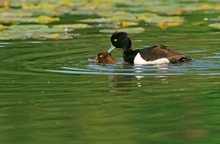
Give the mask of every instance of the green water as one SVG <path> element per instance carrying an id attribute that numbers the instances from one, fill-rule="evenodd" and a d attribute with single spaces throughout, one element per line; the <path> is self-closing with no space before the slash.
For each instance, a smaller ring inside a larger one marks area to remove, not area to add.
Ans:
<path id="1" fill-rule="evenodd" d="M 138 34 L 132 34 L 134 46 L 134 49 L 155 44 L 164 44 L 169 46 L 180 52 L 184 53 L 193 58 L 192 62 L 176 65 L 171 64 L 167 66 L 135 66 L 124 64 L 121 55 L 121 50 L 116 50 L 111 54 L 118 59 L 119 63 L 115 65 L 101 65 L 88 61 L 88 58 L 95 57 L 97 53 L 108 49 L 110 34 L 99 33 L 99 28 L 84 29 L 76 31 L 81 35 L 70 40 L 35 40 L 1 41 L 0 48 L 0 143 L 5 144 L 36 144 L 43 143 L 47 144 L 98 143 L 102 144 L 113 143 L 139 144 L 154 143 L 219 143 L 220 127 L 220 100 L 219 96 L 220 90 L 220 53 L 219 32 L 210 28 L 206 24 L 193 26 L 191 21 L 205 17 L 202 14 L 186 15 L 189 23 L 179 27 L 169 28 L 165 31 L 155 27 L 147 27 L 145 32 Z"/>

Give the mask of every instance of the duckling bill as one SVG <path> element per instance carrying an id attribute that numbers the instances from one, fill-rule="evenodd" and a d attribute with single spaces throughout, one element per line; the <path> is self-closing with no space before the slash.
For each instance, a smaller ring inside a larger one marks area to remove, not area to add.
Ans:
<path id="1" fill-rule="evenodd" d="M 154 64 L 152 65 L 159 64 L 164 64 L 182 62 L 187 62 L 192 60 L 191 58 L 184 54 L 182 54 L 164 45 L 156 45 L 141 49 L 135 50 L 132 49 L 132 44 L 131 37 L 128 33 L 124 32 L 117 32 L 117 31 L 111 35 L 111 46 L 108 50 L 108 54 L 109 53 L 115 49 L 117 48 L 121 48 L 123 51 L 123 58 L 125 62 L 132 64 L 139 64 L 143 65 Z"/>
<path id="2" fill-rule="evenodd" d="M 97 63 L 110 64 L 116 64 L 117 62 L 117 60 L 113 57 L 112 57 L 111 53 L 105 52 L 100 52 L 96 57 L 96 59 L 95 59 Z"/>

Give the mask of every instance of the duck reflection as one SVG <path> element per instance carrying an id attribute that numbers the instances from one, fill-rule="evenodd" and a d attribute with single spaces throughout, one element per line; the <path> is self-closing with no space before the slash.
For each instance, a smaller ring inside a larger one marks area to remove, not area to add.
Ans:
<path id="1" fill-rule="evenodd" d="M 137 119 L 141 122 L 143 122 L 143 127 L 145 126 L 150 132 L 156 135 L 160 135 L 164 137 L 175 139 L 183 139 L 191 141 L 199 140 L 205 138 L 207 138 L 210 134 L 210 130 L 202 129 L 199 125 L 204 125 L 204 121 L 200 120 L 205 116 L 204 112 L 200 106 L 197 102 L 198 94 L 190 90 L 194 89 L 189 88 L 191 84 L 184 81 L 190 80 L 184 76 L 178 76 L 169 75 L 169 70 L 168 66 L 154 67 L 154 71 L 149 72 L 147 66 L 132 66 L 123 68 L 126 70 L 128 69 L 133 69 L 133 75 L 108 75 L 110 91 L 111 92 L 116 94 L 113 95 L 118 96 L 123 98 L 123 102 L 125 101 L 128 106 L 131 102 L 136 102 L 135 108 L 132 112 L 141 114 L 141 118 Z M 154 131 L 156 127 L 159 131 Z M 150 75 L 146 75 L 147 72 Z M 127 71 L 124 73 L 128 73 Z"/>
<path id="2" fill-rule="evenodd" d="M 167 79 L 170 77 L 165 75 L 169 72 L 168 67 L 168 65 L 154 66 L 136 66 L 126 65 L 126 63 L 123 67 L 124 71 L 120 71 L 120 75 L 110 75 L 108 76 L 109 82 L 109 87 L 111 88 L 110 92 L 125 91 L 132 91 L 137 89 L 138 88 L 146 87 L 147 86 L 152 84 L 150 83 L 155 83 L 155 78 L 157 81 L 156 80 L 157 85 L 159 81 L 160 84 L 166 84 L 168 83 Z"/>

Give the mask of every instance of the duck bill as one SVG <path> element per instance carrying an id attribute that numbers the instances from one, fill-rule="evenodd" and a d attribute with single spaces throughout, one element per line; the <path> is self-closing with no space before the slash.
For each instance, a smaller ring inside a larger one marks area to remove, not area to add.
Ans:
<path id="1" fill-rule="evenodd" d="M 98 63 L 99 62 L 98 57 L 95 57 L 94 60 L 94 62 Z"/>
<path id="2" fill-rule="evenodd" d="M 111 44 L 111 45 L 107 52 L 109 53 L 115 49 L 116 47 Z"/>

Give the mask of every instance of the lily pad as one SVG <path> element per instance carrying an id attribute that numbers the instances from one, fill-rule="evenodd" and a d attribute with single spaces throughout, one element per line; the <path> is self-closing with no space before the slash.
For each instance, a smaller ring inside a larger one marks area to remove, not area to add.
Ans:
<path id="1" fill-rule="evenodd" d="M 40 16 L 37 18 L 37 22 L 43 24 L 51 23 L 52 22 L 53 22 L 61 20 L 57 17 L 53 18 L 54 17 L 44 16 Z"/>
<path id="2" fill-rule="evenodd" d="M 125 13 L 121 12 L 117 14 L 111 14 L 104 16 L 106 17 L 96 18 L 92 18 L 80 20 L 80 22 L 93 23 L 109 23 L 113 24 L 118 23 L 123 23 L 128 25 L 124 27 L 131 26 L 133 26 L 137 24 L 139 23 L 137 22 L 143 21 L 147 23 L 154 24 L 156 25 L 162 22 L 166 22 L 169 26 L 178 26 L 184 23 L 184 18 L 183 18 L 179 16 L 158 16 L 160 15 L 144 12 L 146 13 Z M 123 25 L 122 26 L 123 28 Z"/>
<path id="3" fill-rule="evenodd" d="M 55 28 L 49 27 L 45 25 L 13 25 L 9 27 L 8 30 L 4 30 L 4 31 L 0 33 L 0 39 L 8 40 L 11 39 L 47 39 L 70 39 L 74 36 L 69 34 L 68 34 L 64 32 L 64 29 L 60 28 Z"/>
<path id="4" fill-rule="evenodd" d="M 4 0 L 0 2 L 0 39 L 25 39 L 29 38 L 44 39 L 62 39 L 71 38 L 74 36 L 67 33 L 68 29 L 72 30 L 77 29 L 81 29 L 94 27 L 88 23 L 95 23 L 99 26 L 114 28 L 115 29 L 104 29 L 99 32 L 107 32 L 111 33 L 117 30 L 127 31 L 131 33 L 140 33 L 145 29 L 137 26 L 142 22 L 153 25 L 165 30 L 169 27 L 174 26 L 180 26 L 186 22 L 182 13 L 186 11 L 188 12 L 195 11 L 220 11 L 220 7 L 219 0 L 200 1 L 196 2 L 193 0 L 171 0 L 167 1 L 143 0 L 75 0 L 61 0 L 57 1 L 51 0 Z M 71 15 L 85 15 L 78 20 L 78 16 L 72 17 L 71 22 L 65 23 L 61 25 L 53 25 L 53 22 L 59 21 L 61 16 L 66 14 Z M 210 27 L 219 29 L 219 24 L 211 24 Z M 209 17 L 208 21 L 218 21 L 219 18 L 214 19 Z M 71 23 L 79 23 L 80 24 L 73 24 Z M 46 25 L 50 23 L 50 26 Z M 44 24 L 39 26 L 38 24 Z M 125 29 L 119 29 L 121 28 L 127 28 Z M 7 24 L 7 26 L 3 25 Z"/>
<path id="5" fill-rule="evenodd" d="M 116 31 L 124 31 L 130 33 L 140 33 L 145 31 L 145 29 L 141 27 L 132 27 L 130 28 L 115 29 L 103 29 L 99 31 L 102 33 L 114 33 Z"/>
<path id="6" fill-rule="evenodd" d="M 57 21 L 59 21 L 59 18 L 57 17 L 51 17 L 43 15 L 37 16 L 39 17 L 34 16 L 34 14 L 27 11 L 26 10 L 12 9 L 13 10 L 3 11 L 1 13 L 1 9 L 0 12 L 0 23 L 36 23 L 45 24 Z"/>
<path id="7" fill-rule="evenodd" d="M 138 22 L 131 22 L 127 21 L 126 23 L 126 21 L 122 21 L 121 23 L 120 21 L 120 26 L 123 28 L 131 26 L 137 26 L 138 24 Z"/>
<path id="8" fill-rule="evenodd" d="M 220 23 L 212 23 L 214 24 L 210 24 L 209 26 L 217 29 L 220 29 Z"/>
<path id="9" fill-rule="evenodd" d="M 0 25 L 0 31 L 7 29 L 8 29 L 8 27 L 1 24 Z"/>
<path id="10" fill-rule="evenodd" d="M 173 27 L 182 25 L 184 23 L 178 22 L 159 22 L 158 25 L 158 27 L 165 30 L 166 29 L 169 27 Z"/>
<path id="11" fill-rule="evenodd" d="M 78 29 L 89 28 L 93 27 L 87 24 L 78 23 L 76 24 L 70 24 L 56 25 L 52 27 L 56 28 L 60 28 L 64 29 L 67 28 Z"/>

